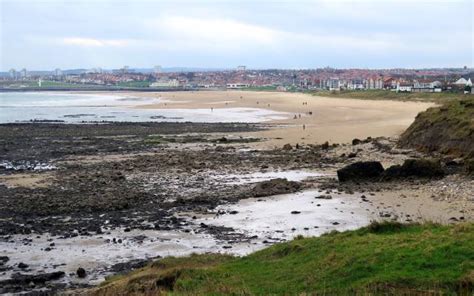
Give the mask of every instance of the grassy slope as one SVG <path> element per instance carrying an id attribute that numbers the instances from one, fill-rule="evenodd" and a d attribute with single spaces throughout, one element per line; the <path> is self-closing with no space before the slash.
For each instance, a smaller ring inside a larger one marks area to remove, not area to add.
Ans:
<path id="1" fill-rule="evenodd" d="M 183 258 L 166 258 L 126 276 L 120 276 L 109 280 L 92 292 L 99 295 L 136 294 L 155 294 L 159 292 L 165 292 L 175 295 L 219 295 L 223 294 L 246 295 L 258 295 L 279 294 L 291 295 L 304 293 L 334 295 L 347 294 L 388 293 L 392 295 L 432 292 L 424 295 L 435 295 L 439 293 L 471 295 L 474 283 L 474 224 L 461 224 L 453 226 L 444 226 L 428 224 L 404 226 L 397 224 L 373 224 L 367 228 L 340 233 L 333 233 L 317 238 L 301 238 L 290 242 L 276 245 L 242 258 L 236 258 L 220 255 L 195 255 Z"/>
<path id="2" fill-rule="evenodd" d="M 468 99 L 451 101 L 439 107 L 430 108 L 426 111 L 419 114 L 411 126 L 401 135 L 400 142 L 401 146 L 414 147 L 426 151 L 435 151 L 470 158 L 474 158 L 474 96 Z"/>
<path id="3" fill-rule="evenodd" d="M 459 93 L 444 92 L 440 93 L 400 93 L 384 90 L 364 90 L 360 91 L 348 90 L 343 91 L 336 91 L 332 92 L 328 91 L 320 91 L 312 93 L 314 95 L 331 97 L 342 98 L 364 99 L 371 100 L 388 100 L 411 101 L 425 101 L 441 103 L 447 100 L 452 99 L 459 99 L 467 97 L 472 97 L 472 95 L 466 95 Z"/>

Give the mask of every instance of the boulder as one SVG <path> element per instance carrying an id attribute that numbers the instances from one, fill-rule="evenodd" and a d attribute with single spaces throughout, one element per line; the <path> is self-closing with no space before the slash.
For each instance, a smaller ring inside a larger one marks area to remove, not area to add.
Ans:
<path id="1" fill-rule="evenodd" d="M 25 269 L 29 267 L 29 265 L 22 262 L 21 261 L 18 265 L 18 268 L 23 269 Z"/>
<path id="2" fill-rule="evenodd" d="M 286 144 L 281 148 L 286 151 L 292 150 L 292 148 L 291 144 L 288 143 Z"/>
<path id="3" fill-rule="evenodd" d="M 408 159 L 401 165 L 395 165 L 390 167 L 383 173 L 382 178 L 383 180 L 387 180 L 405 178 L 411 177 L 426 178 L 431 178 L 442 177 L 444 174 L 444 172 L 439 161 L 430 159 Z"/>
<path id="4" fill-rule="evenodd" d="M 470 160 L 466 160 L 464 166 L 465 168 L 465 172 L 469 175 L 474 176 L 474 159 L 468 159 Z"/>
<path id="5" fill-rule="evenodd" d="M 384 169 L 380 162 L 376 161 L 368 161 L 366 162 L 357 162 L 349 165 L 337 171 L 338 178 L 340 182 L 352 181 L 356 181 L 376 179 L 380 178 L 380 177 L 384 171 Z"/>
<path id="6" fill-rule="evenodd" d="M 362 143 L 363 142 L 359 139 L 355 138 L 352 140 L 352 145 L 358 145 Z"/>
<path id="7" fill-rule="evenodd" d="M 80 267 L 79 267 L 76 272 L 77 276 L 80 278 L 85 278 L 86 276 L 86 272 L 84 268 Z"/>
<path id="8" fill-rule="evenodd" d="M 301 187 L 300 183 L 292 181 L 288 181 L 287 179 L 282 178 L 273 179 L 268 181 L 264 181 L 256 184 L 253 189 L 253 195 L 256 197 L 260 197 L 281 194 L 290 193 L 298 191 Z"/>

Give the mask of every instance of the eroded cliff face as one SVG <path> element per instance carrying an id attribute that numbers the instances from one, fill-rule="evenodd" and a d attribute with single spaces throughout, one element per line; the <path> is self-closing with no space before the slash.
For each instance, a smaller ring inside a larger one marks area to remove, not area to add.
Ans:
<path id="1" fill-rule="evenodd" d="M 457 157 L 462 157 L 467 160 L 474 159 L 474 97 L 470 97 L 448 102 L 441 106 L 431 108 L 418 114 L 415 120 L 412 124 L 401 136 L 399 142 L 399 146 L 415 148 L 421 151 L 428 152 L 436 152 Z"/>

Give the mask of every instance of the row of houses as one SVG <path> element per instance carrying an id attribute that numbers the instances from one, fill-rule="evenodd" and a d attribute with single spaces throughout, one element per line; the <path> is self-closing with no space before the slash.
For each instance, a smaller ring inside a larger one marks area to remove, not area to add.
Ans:
<path id="1" fill-rule="evenodd" d="M 440 81 L 436 80 L 429 80 L 423 79 L 419 80 L 415 80 L 412 82 L 399 82 L 393 90 L 399 92 L 441 92 L 444 90 L 451 90 L 455 89 L 468 92 L 472 92 L 472 83 L 471 79 L 462 78 L 450 83 L 444 83 Z"/>
<path id="2" fill-rule="evenodd" d="M 332 91 L 345 90 L 372 90 L 383 89 L 401 92 L 439 92 L 452 89 L 464 90 L 464 88 L 469 87 L 469 91 L 472 86 L 472 82 L 470 78 L 459 78 L 458 80 L 449 82 L 431 79 L 405 79 L 399 78 L 397 79 L 392 77 L 382 78 L 356 79 L 346 80 L 335 77 L 327 79 L 322 79 L 317 81 L 312 85 L 305 81 L 302 82 L 301 86 L 308 88 L 324 89 Z"/>

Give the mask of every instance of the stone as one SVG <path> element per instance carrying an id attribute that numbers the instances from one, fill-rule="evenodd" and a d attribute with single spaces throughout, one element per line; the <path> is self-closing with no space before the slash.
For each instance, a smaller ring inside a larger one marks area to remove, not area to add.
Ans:
<path id="1" fill-rule="evenodd" d="M 327 194 L 328 195 L 319 195 L 314 198 L 318 199 L 332 199 L 332 196 Z"/>
<path id="2" fill-rule="evenodd" d="M 368 180 L 379 179 L 384 171 L 384 169 L 380 162 L 376 161 L 368 161 L 364 162 L 357 162 L 349 165 L 342 168 L 337 171 L 337 175 L 340 182 L 353 181 Z"/>
<path id="3" fill-rule="evenodd" d="M 256 184 L 252 190 L 254 197 L 260 197 L 280 194 L 291 193 L 298 191 L 301 187 L 300 183 L 292 181 L 288 181 L 287 179 L 281 178 L 276 178 L 278 179 L 273 179 L 266 181 L 261 182 Z"/>
<path id="4" fill-rule="evenodd" d="M 85 278 L 87 274 L 84 268 L 80 267 L 79 267 L 76 272 L 77 276 L 80 278 Z"/>
<path id="5" fill-rule="evenodd" d="M 382 180 L 388 180 L 406 178 L 410 177 L 425 178 L 431 178 L 442 177 L 444 174 L 444 172 L 439 161 L 431 159 L 406 159 L 402 165 L 395 165 L 388 168 L 382 175 Z"/>
<path id="6" fill-rule="evenodd" d="M 18 268 L 23 269 L 25 269 L 29 267 L 30 266 L 22 262 L 21 261 L 18 265 Z"/>

